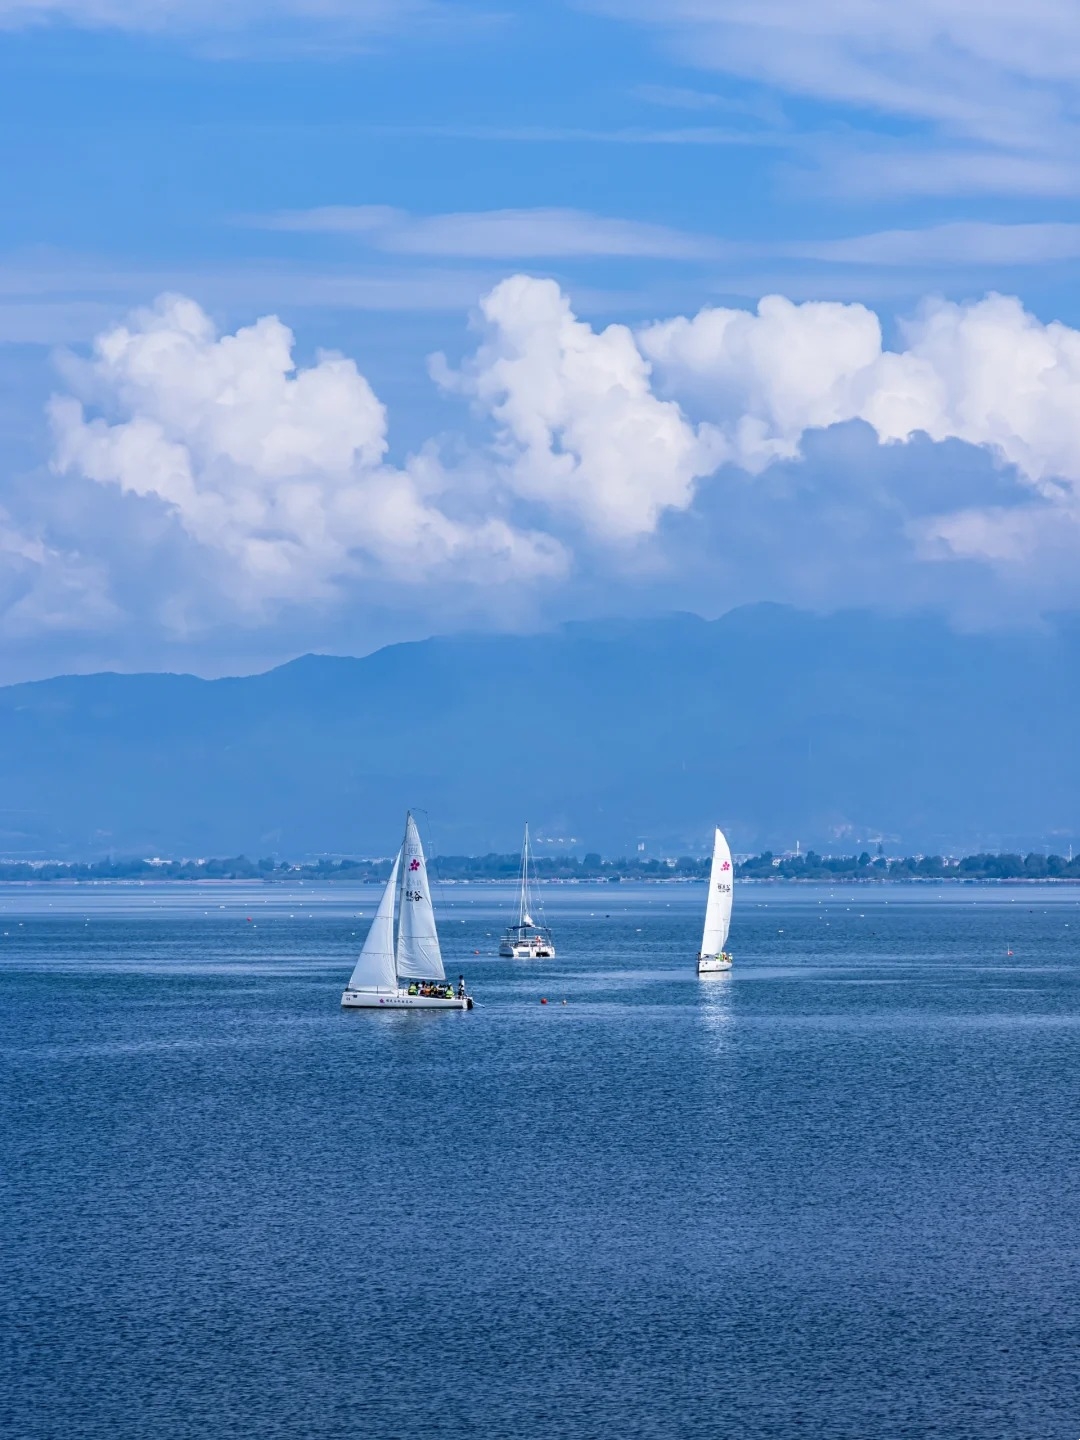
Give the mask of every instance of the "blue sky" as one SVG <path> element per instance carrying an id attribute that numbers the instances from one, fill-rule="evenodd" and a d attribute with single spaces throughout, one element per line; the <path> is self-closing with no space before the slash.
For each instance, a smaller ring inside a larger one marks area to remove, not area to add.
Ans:
<path id="1" fill-rule="evenodd" d="M 864 1 L 616 0 L 540 5 L 316 0 L 221 4 L 124 0 L 0 0 L 0 437 L 0 679 L 105 666 L 220 671 L 261 667 L 304 649 L 362 652 L 386 641 L 458 626 L 534 627 L 569 617 L 687 608 L 709 615 L 749 600 L 945 608 L 965 625 L 1017 623 L 1075 604 L 1080 488 L 1080 164 L 1076 142 L 1080 15 L 1058 0 L 916 0 L 900 8 Z"/>

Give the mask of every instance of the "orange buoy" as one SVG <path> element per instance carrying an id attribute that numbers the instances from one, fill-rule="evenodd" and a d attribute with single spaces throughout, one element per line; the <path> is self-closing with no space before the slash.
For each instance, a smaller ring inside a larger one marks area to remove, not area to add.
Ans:
<path id="1" fill-rule="evenodd" d="M 547 998 L 541 998 L 540 1003 L 543 1005 L 549 1004 Z"/>

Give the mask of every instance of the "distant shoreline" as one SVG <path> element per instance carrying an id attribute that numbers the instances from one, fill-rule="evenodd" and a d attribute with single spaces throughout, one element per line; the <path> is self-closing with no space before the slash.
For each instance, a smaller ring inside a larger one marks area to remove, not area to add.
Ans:
<path id="1" fill-rule="evenodd" d="M 188 888 L 196 886 L 225 889 L 258 885 L 268 889 L 307 885 L 328 887 L 363 886 L 378 888 L 386 879 L 373 876 L 299 876 L 295 879 L 234 876 L 176 876 L 96 877 L 53 875 L 13 879 L 0 877 L 0 892 L 63 883 L 89 889 L 163 887 Z M 946 887 L 950 888 L 987 887 L 1080 886 L 1080 877 L 1028 876 L 1002 877 L 977 877 L 955 876 L 925 877 L 917 876 L 877 877 L 767 877 L 738 876 L 739 885 L 770 888 L 837 888 Z M 617 883 L 636 887 L 701 886 L 707 882 L 702 876 L 664 878 L 621 876 L 615 879 L 598 877 L 584 879 L 540 878 L 533 882 L 543 888 L 604 888 Z M 464 879 L 433 876 L 435 886 L 516 890 L 521 882 L 505 877 Z"/>
<path id="2" fill-rule="evenodd" d="M 812 849 L 779 855 L 767 851 L 735 861 L 734 876 L 740 884 L 847 884 L 864 885 L 925 884 L 1080 883 L 1080 857 L 1014 852 L 981 852 L 959 858 L 928 854 L 889 858 L 881 854 L 820 855 Z M 0 860 L 0 885 L 66 881 L 78 884 L 261 883 L 268 885 L 315 883 L 385 884 L 391 872 L 392 859 L 323 858 L 299 863 L 270 857 L 253 860 L 242 854 L 226 857 L 189 859 L 111 858 L 88 862 L 49 860 Z M 710 869 L 710 857 L 685 856 L 665 859 L 622 856 L 611 860 L 591 853 L 535 856 L 529 870 L 535 883 L 549 885 L 645 884 L 658 885 L 705 883 Z M 434 855 L 428 860 L 433 880 L 448 886 L 474 884 L 516 886 L 520 883 L 521 856 L 491 852 L 482 856 Z"/>

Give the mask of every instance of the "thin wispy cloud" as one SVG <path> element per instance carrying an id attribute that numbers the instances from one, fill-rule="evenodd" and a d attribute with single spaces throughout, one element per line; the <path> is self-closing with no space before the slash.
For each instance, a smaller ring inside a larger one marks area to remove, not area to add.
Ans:
<path id="1" fill-rule="evenodd" d="M 1036 265 L 1080 259 L 1080 224 L 1064 223 L 997 224 L 986 222 L 959 222 L 918 229 L 898 229 L 815 243 L 795 243 L 780 249 L 800 258 L 878 266 L 958 265 L 963 266 L 1013 266 Z"/>
<path id="2" fill-rule="evenodd" d="M 111 316 L 111 307 L 104 302 L 85 300 L 65 300 L 47 301 L 25 300 L 17 302 L 0 301 L 0 345 L 44 345 L 71 344 L 86 340 L 101 329 Z"/>
<path id="3" fill-rule="evenodd" d="M 847 266 L 908 268 L 1046 265 L 1080 259 L 1080 223 L 1004 223 L 969 221 L 816 240 L 738 241 L 692 234 L 664 226 L 566 209 L 527 209 L 417 216 L 384 205 L 318 207 L 247 219 L 245 223 L 273 230 L 329 236 L 350 236 L 367 245 L 390 253 L 448 259 L 512 260 L 539 257 L 560 258 L 621 257 L 759 264 L 764 258 L 809 260 Z"/>
<path id="4" fill-rule="evenodd" d="M 425 20 L 449 18 L 460 8 L 443 0 L 232 0 L 227 4 L 216 4 L 209 0 L 0 0 L 0 27 L 13 29 L 52 24 L 92 30 L 118 30 L 136 33 L 194 35 L 212 33 L 236 34 L 251 29 L 269 29 L 295 23 L 311 33 L 323 28 L 355 34 L 384 32 Z"/>
<path id="5" fill-rule="evenodd" d="M 1080 194 L 1080 166 L 1066 143 L 1062 153 L 1015 153 L 970 147 L 959 148 L 922 142 L 917 146 L 852 137 L 842 144 L 833 137 L 802 136 L 797 146 L 802 171 L 792 174 L 795 189 L 820 198 L 822 190 L 842 200 L 893 200 L 910 197 L 963 201 L 982 196 L 1071 199 Z"/>
<path id="6" fill-rule="evenodd" d="M 136 303 L 148 293 L 180 289 L 215 308 L 256 307 L 411 313 L 458 313 L 471 307 L 482 293 L 498 281 L 500 271 L 493 267 L 398 265 L 380 258 L 365 266 L 323 265 L 315 267 L 277 263 L 181 263 L 172 265 L 124 262 L 64 253 L 46 256 L 22 255 L 0 257 L 0 337 L 48 342 L 88 336 L 101 328 L 102 319 Z"/>
<path id="7" fill-rule="evenodd" d="M 583 8 L 654 29 L 669 52 L 684 64 L 732 77 L 768 92 L 845 110 L 853 135 L 872 132 L 884 121 L 896 120 L 927 129 L 947 144 L 972 146 L 971 156 L 952 155 L 951 169 L 969 192 L 1058 192 L 1057 166 L 1070 166 L 1080 140 L 1080 9 L 1061 0 L 915 0 L 899 6 L 868 0 L 823 0 L 812 6 L 800 0 L 774 0 L 750 7 L 738 0 L 582 0 Z M 907 183 L 920 194 L 954 184 L 934 175 L 935 157 L 925 153 L 921 168 L 906 168 L 899 157 L 882 185 Z M 992 156 L 1014 162 L 995 171 Z"/>
<path id="8" fill-rule="evenodd" d="M 1039 140 L 1037 124 L 1074 106 L 1067 92 L 1080 75 L 1080 11 L 1061 0 L 911 0 L 905 5 L 884 5 L 871 0 L 822 0 L 813 7 L 791 0 L 748 6 L 740 0 L 591 0 L 587 8 L 656 27 L 679 56 L 689 64 L 763 83 L 789 93 L 942 123 L 976 138 L 1017 146 Z"/>
<path id="9" fill-rule="evenodd" d="M 574 209 L 530 208 L 415 216 L 383 205 L 360 206 L 329 206 L 253 219 L 247 222 L 264 228 L 302 233 L 352 236 L 380 250 L 398 254 L 448 258 L 505 260 L 540 257 L 555 258 L 625 257 L 680 260 L 716 258 L 726 249 L 714 240 L 652 223 L 600 216 Z"/>
<path id="10" fill-rule="evenodd" d="M 706 91 L 684 86 L 644 84 L 636 86 L 633 92 L 636 98 L 654 106 L 696 112 L 710 112 L 741 117 L 773 127 L 785 127 L 787 123 L 783 108 L 777 99 L 765 95 L 735 96 L 716 91 Z"/>
<path id="11" fill-rule="evenodd" d="M 524 125 L 439 123 L 412 125 L 378 125 L 369 127 L 371 133 L 391 137 L 530 144 L 575 144 L 633 146 L 749 147 L 782 145 L 783 137 L 764 130 L 739 129 L 714 126 L 677 127 L 626 126 L 607 128 L 582 127 L 566 125 Z"/>

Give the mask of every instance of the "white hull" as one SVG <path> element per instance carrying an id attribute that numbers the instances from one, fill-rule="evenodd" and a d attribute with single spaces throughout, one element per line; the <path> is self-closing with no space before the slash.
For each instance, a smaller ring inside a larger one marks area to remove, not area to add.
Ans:
<path id="1" fill-rule="evenodd" d="M 717 973 L 730 970 L 732 966 L 732 958 L 725 953 L 718 956 L 699 956 L 697 964 L 697 974 L 704 974 Z"/>
<path id="2" fill-rule="evenodd" d="M 541 943 L 515 942 L 503 940 L 499 948 L 499 955 L 508 958 L 532 959 L 547 958 L 555 958 L 554 946 Z"/>
<path id="3" fill-rule="evenodd" d="M 473 1008 L 472 997 L 452 998 L 411 995 L 404 989 L 396 992 L 347 990 L 342 995 L 341 1005 L 345 1008 L 365 1008 L 391 1010 L 402 1009 L 448 1009 L 467 1010 Z"/>

